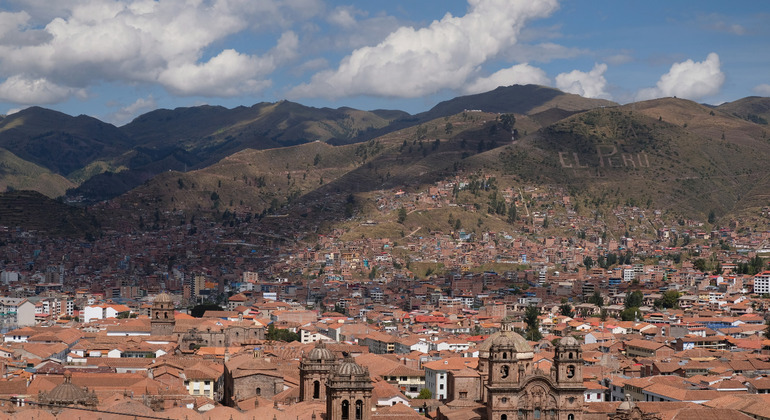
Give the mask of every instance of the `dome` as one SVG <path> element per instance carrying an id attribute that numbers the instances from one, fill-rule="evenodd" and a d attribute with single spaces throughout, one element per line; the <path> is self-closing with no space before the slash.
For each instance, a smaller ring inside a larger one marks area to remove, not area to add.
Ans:
<path id="1" fill-rule="evenodd" d="M 559 340 L 559 346 L 567 346 L 571 347 L 580 346 L 580 344 L 575 338 L 571 336 L 566 336 L 568 337 L 564 337 Z"/>
<path id="2" fill-rule="evenodd" d="M 164 292 L 157 295 L 154 300 L 154 303 L 172 303 L 173 301 L 171 295 L 168 294 Z"/>
<path id="3" fill-rule="evenodd" d="M 308 353 L 307 360 L 312 361 L 335 362 L 336 358 L 330 350 L 326 348 L 326 345 L 322 341 L 318 341 L 315 347 Z"/>
<path id="4" fill-rule="evenodd" d="M 345 376 L 365 376 L 369 374 L 366 369 L 356 363 L 351 356 L 346 356 L 345 358 L 335 371 L 336 375 Z"/>
<path id="5" fill-rule="evenodd" d="M 479 353 L 489 352 L 493 346 L 513 347 L 517 353 L 531 353 L 534 351 L 531 345 L 520 335 L 512 331 L 501 331 L 491 335 L 478 347 Z"/>
<path id="6" fill-rule="evenodd" d="M 71 375 L 68 370 L 64 376 L 64 382 L 56 386 L 47 394 L 46 399 L 48 403 L 65 405 L 82 403 L 88 400 L 89 394 L 83 389 L 71 383 Z"/>

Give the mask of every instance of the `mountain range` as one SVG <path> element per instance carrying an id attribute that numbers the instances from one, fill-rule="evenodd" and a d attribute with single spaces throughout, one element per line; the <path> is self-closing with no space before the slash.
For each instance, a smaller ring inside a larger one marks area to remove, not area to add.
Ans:
<path id="1" fill-rule="evenodd" d="M 287 101 L 232 108 L 205 106 L 151 111 L 120 127 L 83 115 L 75 117 L 35 106 L 0 119 L 0 188 L 34 190 L 52 198 L 63 196 L 88 202 L 114 199 L 128 201 L 153 197 L 169 209 L 265 212 L 287 211 L 292 203 L 310 209 L 319 196 L 423 185 L 463 171 L 486 170 L 528 182 L 557 185 L 592 196 L 612 196 L 676 209 L 686 215 L 702 215 L 712 210 L 721 215 L 738 215 L 749 207 L 766 206 L 770 175 L 763 164 L 770 155 L 767 121 L 770 117 L 770 98 L 750 97 L 712 107 L 673 97 L 621 105 L 601 99 L 590 99 L 537 85 L 516 85 L 442 102 L 423 113 L 413 115 L 397 110 L 362 111 L 350 108 L 314 108 Z"/>

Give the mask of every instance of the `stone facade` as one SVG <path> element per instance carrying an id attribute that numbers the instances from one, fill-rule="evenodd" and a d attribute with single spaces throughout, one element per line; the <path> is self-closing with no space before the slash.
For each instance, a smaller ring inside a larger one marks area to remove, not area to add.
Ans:
<path id="1" fill-rule="evenodd" d="M 175 319 L 174 304 L 171 298 L 171 296 L 165 293 L 160 293 L 153 301 L 151 312 L 151 334 L 165 336 L 170 335 L 173 333 L 175 325 Z"/>
<path id="2" fill-rule="evenodd" d="M 372 396 L 373 387 L 368 370 L 355 363 L 352 357 L 347 356 L 334 370 L 327 384 L 326 409 L 326 420 L 371 420 Z"/>
<path id="3" fill-rule="evenodd" d="M 326 386 L 330 376 L 337 364 L 337 360 L 332 352 L 328 350 L 323 342 L 318 341 L 316 345 L 300 363 L 300 401 L 326 400 Z"/>
<path id="4" fill-rule="evenodd" d="M 532 347 L 508 325 L 504 325 L 500 334 L 490 338 L 488 356 L 484 364 L 487 378 L 486 391 L 486 420 L 578 420 L 582 419 L 583 403 L 583 393 L 582 354 L 580 345 L 573 337 L 564 337 L 557 346 L 552 372 L 544 372 L 534 367 L 533 361 L 534 355 Z"/>
<path id="5" fill-rule="evenodd" d="M 233 406 L 238 402 L 256 396 L 267 398 L 271 398 L 284 390 L 283 374 L 270 359 L 249 354 L 243 354 L 234 357 L 225 363 L 224 395 L 223 404 Z"/>

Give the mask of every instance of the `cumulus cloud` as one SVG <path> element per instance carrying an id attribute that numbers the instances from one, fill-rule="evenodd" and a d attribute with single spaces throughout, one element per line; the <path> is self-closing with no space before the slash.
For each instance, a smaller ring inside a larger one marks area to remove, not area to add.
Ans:
<path id="1" fill-rule="evenodd" d="M 607 65 L 603 63 L 596 63 L 591 71 L 585 72 L 574 70 L 568 73 L 562 73 L 556 76 L 556 87 L 563 91 L 579 95 L 588 98 L 600 98 L 609 99 L 610 95 L 605 91 L 607 84 L 604 74 L 607 69 Z"/>
<path id="2" fill-rule="evenodd" d="M 770 96 L 770 84 L 761 84 L 754 87 L 753 90 L 756 93 L 763 96 Z"/>
<path id="3" fill-rule="evenodd" d="M 50 104 L 59 102 L 73 95 L 85 96 L 85 92 L 80 89 L 75 89 L 58 85 L 44 78 L 38 78 L 34 79 L 25 77 L 20 75 L 15 75 L 6 79 L 0 86 L 0 100 L 13 103 L 26 105 L 41 104 Z"/>
<path id="4" fill-rule="evenodd" d="M 150 95 L 146 98 L 139 98 L 133 103 L 121 108 L 107 117 L 107 120 L 116 125 L 121 125 L 129 121 L 134 117 L 143 112 L 152 110 L 157 108 L 157 102 L 153 96 L 154 95 Z"/>
<path id="5" fill-rule="evenodd" d="M 270 51 L 261 55 L 230 49 L 217 50 L 217 45 L 231 35 L 257 27 L 287 25 L 294 15 L 301 16 L 321 12 L 320 0 L 263 0 L 258 2 L 246 0 L 165 0 L 161 2 L 145 0 L 72 0 L 64 7 L 44 11 L 39 0 L 29 0 L 29 11 L 14 13 L 0 12 L 0 80 L 4 99 L 18 103 L 51 103 L 64 100 L 96 83 L 115 81 L 133 83 L 160 84 L 171 92 L 184 95 L 229 96 L 255 92 L 270 84 L 269 75 L 280 64 L 297 57 L 298 36 L 286 30 Z M 14 92 L 26 91 L 34 94 L 29 100 Z"/>
<path id="6" fill-rule="evenodd" d="M 542 69 L 532 66 L 527 63 L 522 63 L 496 72 L 488 77 L 483 77 L 479 78 L 464 88 L 464 93 L 471 94 L 485 92 L 492 90 L 500 86 L 507 86 L 515 84 L 519 84 L 523 85 L 528 84 L 549 85 L 550 81 L 546 74 Z"/>
<path id="7" fill-rule="evenodd" d="M 290 92 L 290 97 L 319 97 L 334 98 L 364 94 L 389 97 L 416 97 L 433 93 L 446 88 L 459 88 L 488 60 L 516 43 L 518 35 L 525 23 L 532 19 L 548 16 L 558 7 L 556 0 L 523 1 L 497 0 L 469 0 L 469 12 L 460 18 L 448 13 L 442 18 L 421 29 L 402 27 L 390 34 L 378 45 L 359 48 L 343 59 L 337 69 L 319 72 L 313 76 L 310 82 L 296 87 Z"/>
<path id="8" fill-rule="evenodd" d="M 725 76 L 720 67 L 720 60 L 718 54 L 711 52 L 703 62 L 695 62 L 690 59 L 680 63 L 673 64 L 668 72 L 661 77 L 655 87 L 642 89 L 637 93 L 636 100 L 642 100 L 674 96 L 695 100 L 714 95 L 718 93 L 725 80 Z"/>

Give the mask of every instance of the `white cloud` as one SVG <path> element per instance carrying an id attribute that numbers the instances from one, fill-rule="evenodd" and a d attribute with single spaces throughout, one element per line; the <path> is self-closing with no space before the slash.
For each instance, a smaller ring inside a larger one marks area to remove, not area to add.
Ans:
<path id="1" fill-rule="evenodd" d="M 642 89 L 637 93 L 636 100 L 642 100 L 674 96 L 694 100 L 698 100 L 705 97 L 714 95 L 718 93 L 725 80 L 725 76 L 720 67 L 720 60 L 718 54 L 711 52 L 703 62 L 695 62 L 690 59 L 680 63 L 673 64 L 668 73 L 662 75 L 655 87 Z"/>
<path id="2" fill-rule="evenodd" d="M 358 95 L 371 95 L 391 97 L 416 97 L 433 93 L 446 88 L 460 88 L 486 61 L 515 44 L 519 33 L 528 20 L 549 15 L 558 7 L 556 0 L 525 1 L 495 0 L 469 0 L 469 12 L 461 17 L 455 17 L 448 13 L 442 18 L 421 29 L 402 27 L 390 34 L 378 45 L 359 48 L 343 59 L 336 70 L 323 71 L 314 75 L 309 83 L 296 86 L 290 93 L 290 97 L 319 97 L 334 98 Z"/>
<path id="3" fill-rule="evenodd" d="M 333 24 L 343 28 L 351 28 L 357 25 L 356 16 L 364 16 L 365 13 L 351 6 L 339 6 L 332 11 L 327 18 L 328 21 Z"/>
<path id="4" fill-rule="evenodd" d="M 60 86 L 44 78 L 31 79 L 23 76 L 16 75 L 8 78 L 0 85 L 0 100 L 13 103 L 26 105 L 43 104 L 50 104 L 59 102 L 73 95 L 85 96 L 85 93 L 81 90 Z"/>
<path id="5" fill-rule="evenodd" d="M 754 87 L 753 90 L 756 93 L 763 96 L 770 96 L 770 84 L 761 84 Z"/>
<path id="6" fill-rule="evenodd" d="M 153 96 L 154 95 L 150 95 L 146 98 L 139 98 L 131 104 L 121 108 L 107 117 L 107 120 L 112 123 L 117 125 L 121 125 L 128 122 L 133 118 L 143 112 L 152 110 L 157 108 L 157 102 Z"/>
<path id="7" fill-rule="evenodd" d="M 577 70 L 567 73 L 562 73 L 556 76 L 556 87 L 561 90 L 570 93 L 576 94 L 588 98 L 600 98 L 609 99 L 610 95 L 605 91 L 607 84 L 604 74 L 607 69 L 607 65 L 603 63 L 596 63 L 592 70 L 588 72 L 584 72 Z"/>
<path id="8" fill-rule="evenodd" d="M 549 85 L 550 80 L 542 69 L 532 66 L 527 63 L 522 63 L 496 72 L 488 77 L 483 77 L 479 78 L 464 88 L 464 93 L 471 94 L 485 92 L 492 90 L 500 86 L 507 86 L 515 84 L 519 84 L 524 85 L 528 84 Z"/>
<path id="9" fill-rule="evenodd" d="M 89 86 L 102 82 L 159 83 L 171 92 L 187 95 L 230 96 L 256 91 L 270 84 L 268 77 L 277 65 L 297 57 L 298 35 L 286 30 L 272 50 L 262 56 L 218 47 L 228 37 L 245 30 L 288 26 L 293 19 L 301 19 L 322 11 L 320 0 L 165 0 L 161 2 L 149 0 L 73 0 L 46 11 L 41 0 L 29 0 L 29 10 L 17 13 L 0 13 L 0 82 L 5 78 L 5 100 L 22 99 L 24 103 L 32 103 L 35 99 L 25 99 L 12 94 L 25 86 L 46 103 L 61 101 Z"/>
<path id="10" fill-rule="evenodd" d="M 161 72 L 158 79 L 165 87 L 174 93 L 181 95 L 228 96 L 236 96 L 243 93 L 251 93 L 256 92 L 268 86 L 270 82 L 253 78 L 258 74 L 270 71 L 274 68 L 271 60 L 263 60 L 243 54 L 228 48 L 205 63 L 185 63 Z"/>

